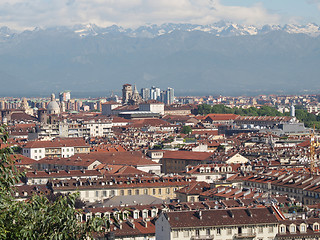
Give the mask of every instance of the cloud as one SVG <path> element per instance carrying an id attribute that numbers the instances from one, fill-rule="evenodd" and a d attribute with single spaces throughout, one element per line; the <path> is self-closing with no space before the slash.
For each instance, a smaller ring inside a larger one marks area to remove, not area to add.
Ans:
<path id="1" fill-rule="evenodd" d="M 5 25 L 15 29 L 21 29 L 38 27 L 61 26 L 71 26 L 76 24 L 93 23 L 100 26 L 108 26 L 114 24 L 120 25 L 126 27 L 136 27 L 148 23 L 160 24 L 169 22 L 176 23 L 184 23 L 209 24 L 221 20 L 228 20 L 240 23 L 255 24 L 279 23 L 281 19 L 279 15 L 270 13 L 264 8 L 262 4 L 255 4 L 249 7 L 239 6 L 226 6 L 221 4 L 219 0 L 89 0 L 34 0 L 30 1 L 20 0 L 9 0 L 4 1 L 0 0 L 0 25 Z"/>

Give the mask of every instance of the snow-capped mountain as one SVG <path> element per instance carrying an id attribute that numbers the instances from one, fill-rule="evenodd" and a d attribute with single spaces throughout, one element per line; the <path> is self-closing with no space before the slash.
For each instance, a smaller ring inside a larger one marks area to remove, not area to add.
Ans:
<path id="1" fill-rule="evenodd" d="M 232 36 L 251 35 L 264 34 L 273 31 L 283 31 L 292 34 L 306 34 L 313 37 L 316 37 L 320 35 L 320 28 L 317 24 L 311 23 L 305 25 L 301 25 L 289 24 L 283 26 L 277 25 L 266 25 L 259 27 L 251 25 L 246 25 L 236 24 L 228 22 L 221 21 L 214 24 L 206 25 L 184 24 L 174 24 L 170 23 L 159 25 L 151 25 L 141 26 L 135 29 L 118 27 L 119 26 L 114 25 L 110 27 L 103 28 L 99 28 L 98 26 L 90 24 L 86 25 L 80 25 L 73 27 L 73 31 L 78 34 L 82 37 L 91 35 L 100 34 L 121 33 L 133 37 L 147 37 L 151 38 L 170 33 L 175 30 L 184 31 L 200 31 L 212 34 L 216 36 L 220 36 L 225 37 Z"/>
<path id="2" fill-rule="evenodd" d="M 320 72 L 320 36 L 319 25 L 309 24 L 302 26 L 290 24 L 284 26 L 274 25 L 267 25 L 259 27 L 242 25 L 226 22 L 219 22 L 211 25 L 179 24 L 146 25 L 134 29 L 112 26 L 103 28 L 92 24 L 63 27 L 40 28 L 18 32 L 5 27 L 0 27 L 0 77 L 2 85 L 0 91 L 1 95 L 27 94 L 48 94 L 66 89 L 85 93 L 102 91 L 96 94 L 105 94 L 107 90 L 115 90 L 121 88 L 121 84 L 129 82 L 135 83 L 139 87 L 151 86 L 172 87 L 183 93 L 204 94 L 252 94 L 281 91 L 295 93 L 309 91 L 318 94 L 320 90 L 319 76 Z"/>
<path id="3" fill-rule="evenodd" d="M 305 34 L 314 37 L 320 36 L 320 26 L 316 24 L 312 23 L 304 25 L 287 24 L 283 26 L 277 25 L 266 25 L 258 27 L 257 26 L 236 24 L 229 22 L 221 21 L 216 23 L 208 25 L 184 24 L 178 24 L 168 23 L 160 25 L 156 25 L 156 24 L 141 26 L 135 29 L 129 28 L 125 28 L 115 25 L 107 27 L 100 27 L 94 24 L 78 25 L 71 27 L 61 27 L 46 29 L 35 28 L 33 32 L 41 30 L 60 31 L 70 31 L 80 37 L 103 35 L 110 34 L 119 34 L 131 37 L 148 38 L 152 38 L 173 32 L 174 31 L 184 31 L 188 32 L 197 31 L 205 32 L 217 36 L 224 37 L 237 36 L 252 35 L 265 34 L 274 31 L 281 31 L 293 34 Z M 9 39 L 16 35 L 18 31 L 14 31 L 5 26 L 0 28 L 0 40 L 4 40 Z"/>

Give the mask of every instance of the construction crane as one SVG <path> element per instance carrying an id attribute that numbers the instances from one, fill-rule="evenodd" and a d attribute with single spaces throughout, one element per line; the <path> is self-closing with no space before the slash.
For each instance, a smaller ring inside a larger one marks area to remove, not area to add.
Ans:
<path id="1" fill-rule="evenodd" d="M 314 128 L 310 135 L 310 174 L 312 175 L 316 174 L 315 157 L 315 149 L 320 146 L 320 142 L 319 144 L 318 139 L 316 141 L 315 136 L 315 128 Z"/>

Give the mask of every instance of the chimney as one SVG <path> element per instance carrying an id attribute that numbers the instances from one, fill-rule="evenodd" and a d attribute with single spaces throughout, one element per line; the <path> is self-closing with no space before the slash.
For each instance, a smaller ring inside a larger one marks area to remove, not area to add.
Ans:
<path id="1" fill-rule="evenodd" d="M 202 211 L 201 210 L 197 210 L 196 213 L 197 217 L 201 220 L 202 220 Z"/>

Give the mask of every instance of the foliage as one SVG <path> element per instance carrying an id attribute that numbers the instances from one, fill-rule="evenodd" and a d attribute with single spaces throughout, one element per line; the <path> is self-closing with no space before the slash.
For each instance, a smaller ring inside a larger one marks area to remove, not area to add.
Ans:
<path id="1" fill-rule="evenodd" d="M 182 131 L 181 129 L 181 133 L 185 134 L 189 134 L 192 133 L 192 128 L 189 126 L 183 126 Z"/>
<path id="2" fill-rule="evenodd" d="M 153 149 L 162 149 L 162 145 L 155 144 L 153 147 Z"/>
<path id="3" fill-rule="evenodd" d="M 278 111 L 273 107 L 267 106 L 263 106 L 260 108 L 251 107 L 246 109 L 242 108 L 236 108 L 238 107 L 231 108 L 226 106 L 222 104 L 219 104 L 211 106 L 206 104 L 203 104 L 198 106 L 198 113 L 203 115 L 211 113 L 224 114 L 235 114 L 245 116 L 282 116 L 283 114 Z"/>
<path id="4" fill-rule="evenodd" d="M 223 114 L 235 114 L 243 116 L 289 116 L 291 113 L 286 113 L 282 114 L 282 113 L 276 110 L 276 108 L 268 106 L 263 106 L 259 108 L 252 107 L 245 109 L 236 107 L 232 108 L 226 106 L 222 104 L 219 104 L 211 106 L 206 104 L 198 105 L 198 114 L 205 115 L 210 113 Z M 320 117 L 308 112 L 304 109 L 302 105 L 297 105 L 295 113 L 296 113 L 296 117 L 300 122 L 304 122 L 306 127 L 311 127 L 315 126 L 315 128 L 320 129 Z"/>
<path id="5" fill-rule="evenodd" d="M 94 218 L 84 223 L 77 221 L 77 215 L 82 213 L 75 209 L 75 204 L 78 194 L 72 194 L 64 196 L 60 196 L 52 202 L 42 194 L 34 195 L 29 199 L 25 201 L 16 201 L 14 197 L 15 190 L 14 185 L 18 183 L 20 178 L 25 175 L 18 171 L 10 157 L 12 150 L 9 148 L 4 148 L 0 150 L 0 239 L 86 239 L 93 232 L 102 230 L 102 226 L 107 226 L 106 220 L 99 218 Z M 6 143 L 8 134 L 3 126 L 0 129 L 0 137 L 2 143 Z"/>

